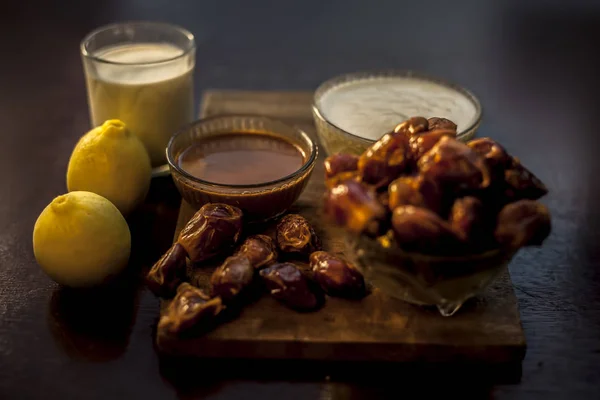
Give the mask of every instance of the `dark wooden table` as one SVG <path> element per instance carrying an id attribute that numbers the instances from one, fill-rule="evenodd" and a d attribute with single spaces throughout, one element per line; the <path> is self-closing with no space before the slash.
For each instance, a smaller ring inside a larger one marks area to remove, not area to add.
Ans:
<path id="1" fill-rule="evenodd" d="M 600 8 L 591 1 L 479 1 L 365 2 L 354 0 L 285 2 L 281 1 L 158 1 L 108 0 L 88 2 L 35 0 L 13 4 L 3 3 L 0 19 L 2 57 L 0 71 L 0 399 L 53 398 L 68 399 L 145 398 L 320 398 L 324 399 L 398 397 L 416 389 L 423 395 L 456 393 L 464 397 L 593 399 L 600 395 L 600 237 L 597 123 L 600 61 L 596 38 L 600 37 Z M 545 200 L 553 214 L 554 231 L 543 248 L 522 251 L 510 266 L 529 346 L 520 383 L 494 384 L 469 376 L 437 377 L 425 367 L 414 369 L 358 367 L 348 380 L 338 366 L 290 364 L 273 367 L 207 362 L 193 367 L 158 359 L 151 342 L 157 315 L 158 300 L 137 285 L 138 277 L 170 243 L 180 200 L 168 181 L 155 182 L 146 205 L 130 221 L 135 240 L 130 276 L 100 293 L 62 291 L 44 275 L 35 262 L 31 247 L 32 227 L 39 213 L 53 197 L 65 191 L 65 168 L 76 139 L 88 129 L 88 119 L 84 81 L 78 50 L 79 41 L 89 30 L 106 23 L 129 19 L 159 19 L 187 26 L 198 40 L 197 93 L 208 88 L 259 89 L 312 89 L 327 78 L 340 73 L 371 68 L 413 68 L 467 85 L 479 96 L 485 108 L 481 133 L 499 139 L 545 181 L 552 192 Z"/>

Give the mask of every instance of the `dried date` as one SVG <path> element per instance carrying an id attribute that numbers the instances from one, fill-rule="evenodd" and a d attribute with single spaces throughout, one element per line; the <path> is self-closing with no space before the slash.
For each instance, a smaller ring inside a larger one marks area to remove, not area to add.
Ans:
<path id="1" fill-rule="evenodd" d="M 407 139 L 401 133 L 394 136 L 388 133 L 385 137 L 373 145 L 359 158 L 359 168 L 361 179 L 366 183 L 377 187 L 381 187 L 385 186 L 407 169 L 410 164 Z"/>
<path id="2" fill-rule="evenodd" d="M 455 132 L 457 131 L 457 125 L 449 119 L 437 117 L 433 117 L 428 119 L 428 129 L 434 131 L 432 130 L 441 129 L 446 129 L 451 130 Z"/>
<path id="3" fill-rule="evenodd" d="M 548 193 L 548 189 L 539 178 L 522 165 L 518 159 L 513 158 L 511 167 L 505 171 L 504 175 L 506 188 L 505 190 L 505 194 L 509 201 L 514 201 L 523 199 L 536 200 L 544 196 Z"/>
<path id="4" fill-rule="evenodd" d="M 324 251 L 319 251 L 311 254 L 310 259 L 310 266 L 315 280 L 326 293 L 332 296 L 351 298 L 363 297 L 366 293 L 366 288 L 364 278 L 357 268 L 338 257 Z"/>
<path id="5" fill-rule="evenodd" d="M 441 185 L 445 189 L 453 192 L 466 191 L 472 191 L 488 187 L 490 180 L 490 175 L 485 161 L 482 156 L 477 153 L 465 144 L 448 136 L 444 136 L 437 142 L 435 146 L 421 157 L 418 162 L 418 167 L 421 174 Z"/>
<path id="6" fill-rule="evenodd" d="M 179 336 L 200 328 L 208 328 L 216 321 L 216 317 L 221 313 L 224 307 L 220 298 L 211 298 L 200 289 L 193 286 L 187 283 L 183 283 L 177 288 L 177 293 L 173 299 L 163 312 L 159 320 L 157 329 L 158 335 Z"/>
<path id="7" fill-rule="evenodd" d="M 497 241 L 503 246 L 515 249 L 525 246 L 540 246 L 551 232 L 551 222 L 548 208 L 544 205 L 536 201 L 527 199 L 523 199 L 506 205 L 500 212 L 498 216 L 496 228 L 494 234 Z"/>
<path id="8" fill-rule="evenodd" d="M 377 232 L 382 221 L 386 215 L 386 210 L 383 205 L 379 202 L 375 191 L 367 186 L 358 182 L 352 181 L 347 181 L 334 187 L 327 191 L 324 201 L 324 211 L 334 223 L 345 228 L 354 233 L 373 233 Z"/>
<path id="9" fill-rule="evenodd" d="M 411 161 L 408 141 L 410 136 L 427 129 L 427 121 L 423 118 L 417 117 L 404 122 L 396 127 L 394 131 L 386 134 L 380 139 L 372 145 L 359 157 L 358 166 L 362 180 L 366 183 L 378 187 L 382 187 L 387 185 L 394 179 L 407 169 L 411 167 Z"/>
<path id="10" fill-rule="evenodd" d="M 389 199 L 389 206 L 390 210 L 402 205 L 410 205 L 427 208 L 440 214 L 442 201 L 442 193 L 437 183 L 420 175 L 416 176 L 407 176 L 401 177 L 393 181 L 388 187 Z"/>
<path id="11" fill-rule="evenodd" d="M 443 255 L 455 253 L 459 253 L 464 250 L 464 244 L 455 233 L 449 223 L 441 218 L 436 214 L 426 209 L 412 206 L 401 206 L 394 209 L 392 216 L 392 225 L 395 238 L 399 245 L 404 249 L 408 251 L 429 254 Z"/>
<path id="12" fill-rule="evenodd" d="M 443 137 L 447 136 L 453 138 L 456 136 L 456 131 L 448 129 L 438 129 L 413 136 L 409 139 L 409 146 L 411 157 L 417 162 L 423 155 L 434 147 L 439 141 Z"/>
<path id="13" fill-rule="evenodd" d="M 248 237 L 243 243 L 237 253 L 244 255 L 249 259 L 251 264 L 256 270 L 273 263 L 276 262 L 278 255 L 276 245 L 272 238 L 266 235 L 259 234 Z"/>
<path id="14" fill-rule="evenodd" d="M 503 203 L 511 202 L 523 199 L 537 200 L 547 194 L 548 190 L 541 180 L 521 164 L 519 160 L 515 157 L 511 157 L 505 149 L 496 142 L 489 138 L 480 138 L 469 141 L 467 145 L 479 154 L 483 156 L 486 162 L 492 177 L 492 183 L 494 187 L 496 196 L 498 191 L 505 191 L 500 195 L 504 196 Z"/>
<path id="15" fill-rule="evenodd" d="M 221 254 L 232 248 L 238 240 L 242 229 L 242 212 L 239 208 L 224 204 L 214 203 L 210 203 L 201 207 L 183 229 L 178 237 L 178 241 L 185 249 L 189 257 L 192 262 L 200 262 Z"/>
<path id="16" fill-rule="evenodd" d="M 220 297 L 226 303 L 230 302 L 236 298 L 240 293 L 252 283 L 254 274 L 254 269 L 248 257 L 241 254 L 227 257 L 221 266 L 217 267 L 211 276 L 210 282 L 211 286 L 211 293 L 213 297 Z"/>
<path id="17" fill-rule="evenodd" d="M 318 286 L 303 273 L 294 264 L 288 263 L 278 263 L 261 270 L 259 273 L 267 289 L 273 297 L 289 308 L 299 311 L 308 311 L 317 309 L 323 304 L 324 300 L 323 293 Z"/>
<path id="18" fill-rule="evenodd" d="M 313 228 L 310 224 L 303 216 L 296 214 L 288 214 L 278 223 L 276 231 L 276 239 L 279 250 L 284 253 L 293 253 L 307 257 L 313 252 L 321 249 L 321 243 Z"/>
<path id="19" fill-rule="evenodd" d="M 450 214 L 449 221 L 455 233 L 464 241 L 469 241 L 476 244 L 485 238 L 487 225 L 486 223 L 484 205 L 478 198 L 467 196 L 456 200 L 453 205 Z"/>
<path id="20" fill-rule="evenodd" d="M 325 172 L 325 178 L 329 179 L 341 173 L 346 172 L 358 171 L 358 156 L 351 154 L 343 153 L 339 153 L 328 157 L 326 159 L 324 162 Z"/>
<path id="21" fill-rule="evenodd" d="M 156 296 L 168 298 L 175 295 L 177 287 L 182 283 L 185 278 L 186 272 L 186 265 L 187 255 L 184 248 L 179 243 L 175 243 L 153 266 L 146 276 L 146 283 L 148 287 Z"/>
<path id="22" fill-rule="evenodd" d="M 360 182 L 362 178 L 361 177 L 360 172 L 356 171 L 350 171 L 348 172 L 343 172 L 336 175 L 330 178 L 326 179 L 325 184 L 327 188 L 331 188 L 337 185 L 346 181 L 351 180 L 356 182 Z"/>
<path id="23" fill-rule="evenodd" d="M 490 138 L 485 137 L 471 140 L 467 144 L 468 146 L 484 158 L 491 173 L 495 175 L 503 173 L 505 169 L 509 168 L 512 163 L 512 158 L 501 145 Z"/>
<path id="24" fill-rule="evenodd" d="M 400 133 L 408 138 L 419 133 L 424 132 L 430 129 L 429 121 L 423 117 L 418 116 L 416 117 L 412 117 L 396 126 L 393 131 L 395 133 Z"/>

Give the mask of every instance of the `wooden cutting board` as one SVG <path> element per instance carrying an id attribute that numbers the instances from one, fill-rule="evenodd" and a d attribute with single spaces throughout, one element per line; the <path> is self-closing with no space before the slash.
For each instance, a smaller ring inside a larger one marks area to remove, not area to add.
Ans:
<path id="1" fill-rule="evenodd" d="M 525 355 L 526 345 L 516 299 L 508 271 L 479 297 L 469 302 L 452 317 L 442 317 L 437 310 L 414 306 L 386 296 L 375 288 L 370 295 L 359 301 L 329 298 L 321 310 L 311 313 L 297 313 L 286 308 L 267 295 L 245 308 L 237 319 L 222 325 L 204 336 L 194 339 L 161 341 L 157 343 L 159 350 L 167 354 L 192 356 L 226 358 L 293 359 L 340 361 L 384 361 L 407 362 L 456 361 L 491 363 L 519 363 Z M 303 129 L 316 139 L 310 108 L 313 94 L 306 92 L 265 92 L 209 91 L 203 98 L 201 114 L 205 116 L 221 114 L 259 114 L 278 118 Z M 322 162 L 326 156 L 320 150 L 319 159 L 307 189 L 289 212 L 302 213 L 314 226 L 327 250 L 341 254 L 345 252 L 339 229 L 329 226 L 323 217 L 320 202 L 324 187 Z M 190 205 L 182 202 L 175 238 L 194 212 Z M 212 271 L 208 269 L 199 273 L 199 281 L 206 280 Z"/>

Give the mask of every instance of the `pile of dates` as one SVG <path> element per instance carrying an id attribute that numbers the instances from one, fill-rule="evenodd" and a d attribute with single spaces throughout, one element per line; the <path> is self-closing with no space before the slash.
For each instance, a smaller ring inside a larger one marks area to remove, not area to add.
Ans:
<path id="1" fill-rule="evenodd" d="M 318 309 L 324 304 L 326 295 L 347 298 L 359 298 L 367 294 L 364 278 L 354 266 L 338 256 L 323 251 L 321 243 L 313 228 L 305 218 L 297 214 L 288 214 L 278 222 L 274 237 L 262 234 L 251 235 L 243 238 L 243 216 L 241 210 L 230 205 L 213 203 L 204 205 L 185 226 L 172 246 L 151 269 L 146 277 L 147 286 L 158 297 L 173 298 L 162 311 L 158 326 L 158 335 L 179 336 L 211 328 L 218 323 L 225 310 L 242 308 L 252 298 L 249 293 L 266 292 L 289 308 L 298 311 L 309 311 Z M 189 278 L 188 259 L 193 269 L 204 268 L 206 264 L 218 257 L 225 259 L 211 274 L 208 288 L 195 287 Z"/>
<path id="2" fill-rule="evenodd" d="M 526 246 L 540 246 L 552 230 L 548 208 L 536 200 L 548 193 L 546 186 L 498 143 L 489 138 L 478 138 L 465 143 L 456 139 L 457 127 L 452 121 L 442 118 L 413 117 L 398 125 L 359 156 L 341 153 L 330 156 L 325 162 L 326 183 L 327 187 L 324 204 L 325 212 L 335 224 L 343 227 L 352 234 L 383 238 L 408 252 L 440 256 L 458 256 L 475 254 L 498 248 L 513 250 Z"/>

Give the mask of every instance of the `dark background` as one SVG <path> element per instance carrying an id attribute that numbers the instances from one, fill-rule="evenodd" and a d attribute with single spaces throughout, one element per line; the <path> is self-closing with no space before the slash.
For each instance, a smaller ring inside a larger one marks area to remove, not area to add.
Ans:
<path id="1" fill-rule="evenodd" d="M 62 291 L 41 272 L 34 259 L 31 246 L 32 227 L 38 215 L 54 196 L 64 193 L 67 160 L 77 138 L 88 129 L 88 115 L 78 43 L 87 32 L 106 23 L 132 19 L 160 20 L 181 25 L 194 32 L 198 44 L 196 84 L 197 95 L 207 88 L 312 90 L 321 82 L 337 74 L 372 68 L 416 69 L 463 84 L 477 94 L 485 108 L 480 134 L 495 137 L 549 185 L 551 193 L 545 199 L 553 215 L 553 233 L 543 248 L 522 250 L 510 267 L 518 298 L 528 345 L 521 384 L 488 386 L 467 378 L 453 385 L 424 377 L 423 393 L 455 391 L 465 397 L 592 399 L 600 397 L 600 305 L 599 220 L 598 94 L 600 87 L 600 3 L 596 1 L 319 1 L 176 1 L 158 0 L 50 1 L 34 0 L 17 4 L 2 2 L 0 12 L 0 154 L 0 398 L 186 398 L 210 396 L 217 398 L 367 398 L 406 395 L 401 373 L 380 383 L 325 381 L 326 372 L 306 378 L 301 370 L 273 381 L 266 375 L 236 373 L 236 380 L 220 382 L 227 373 L 215 374 L 214 366 L 203 364 L 183 379 L 169 372 L 152 350 L 152 330 L 157 313 L 157 301 L 146 290 L 133 291 L 127 282 L 105 293 L 85 294 Z M 167 195 L 156 184 L 146 206 L 133 218 L 135 267 L 146 267 L 170 242 L 178 204 L 177 195 Z"/>

